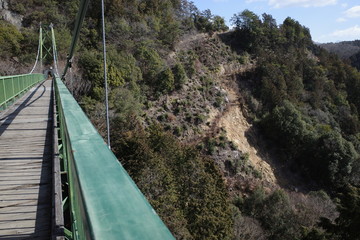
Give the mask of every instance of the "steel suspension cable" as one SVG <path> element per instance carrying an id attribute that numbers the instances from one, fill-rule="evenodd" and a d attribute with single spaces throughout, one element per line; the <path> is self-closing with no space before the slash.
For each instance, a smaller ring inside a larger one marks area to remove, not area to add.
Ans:
<path id="1" fill-rule="evenodd" d="M 104 78 L 105 96 L 106 116 L 107 136 L 107 144 L 109 148 L 110 149 L 111 149 L 110 140 L 110 133 L 109 114 L 108 97 L 108 93 L 107 74 L 107 67 L 106 48 L 106 41 L 105 26 L 104 7 L 104 0 L 101 0 L 102 14 L 102 30 L 103 44 L 103 48 L 104 68 Z"/>
<path id="2" fill-rule="evenodd" d="M 40 24 L 39 33 L 39 40 L 37 54 L 35 63 L 31 71 L 30 72 L 31 75 L 34 71 L 37 65 L 39 58 L 40 53 L 40 49 L 42 46 L 42 28 Z"/>
<path id="3" fill-rule="evenodd" d="M 81 27 L 84 20 L 89 3 L 90 0 L 82 0 L 80 4 L 78 14 L 77 14 L 75 26 L 73 32 L 73 36 L 71 44 L 69 53 L 67 57 L 67 62 L 65 66 L 64 71 L 61 78 L 64 79 L 68 69 L 71 68 L 72 62 L 72 60 L 77 42 L 79 38 L 80 32 Z M 105 94 L 106 114 L 107 136 L 107 142 L 109 149 L 110 147 L 110 129 L 109 118 L 108 95 L 107 77 L 106 56 L 106 46 L 105 29 L 104 4 L 104 0 L 101 0 L 102 14 L 102 21 L 103 43 L 104 65 L 104 76 Z"/>
<path id="4" fill-rule="evenodd" d="M 80 4 L 78 13 L 77 14 L 75 26 L 73 32 L 73 36 L 71 44 L 69 53 L 67 57 L 67 62 L 65 66 L 64 71 L 61 78 L 64 79 L 65 75 L 66 75 L 67 71 L 71 64 L 71 60 L 73 56 L 78 39 L 80 34 L 80 30 L 85 17 L 86 13 L 90 0 L 82 0 Z"/>
<path id="5" fill-rule="evenodd" d="M 44 41 L 42 32 L 42 28 L 40 28 L 40 39 L 41 41 L 40 46 L 41 44 L 40 51 L 40 70 L 44 69 L 43 68 L 43 45 Z"/>
<path id="6" fill-rule="evenodd" d="M 58 67 L 58 55 L 56 45 L 55 35 L 54 33 L 53 24 L 51 23 L 50 25 L 52 37 L 52 42 L 53 56 L 54 66 L 56 75 L 59 76 Z"/>

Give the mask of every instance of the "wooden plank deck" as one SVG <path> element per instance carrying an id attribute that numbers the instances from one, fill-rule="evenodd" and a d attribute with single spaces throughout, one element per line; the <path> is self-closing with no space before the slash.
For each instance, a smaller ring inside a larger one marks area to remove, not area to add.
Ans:
<path id="1" fill-rule="evenodd" d="M 47 80 L 33 88 L 15 104 L 11 108 L 0 114 L 0 239 L 18 240 L 21 239 L 47 239 L 51 239 L 52 189 L 52 131 L 51 80 Z"/>

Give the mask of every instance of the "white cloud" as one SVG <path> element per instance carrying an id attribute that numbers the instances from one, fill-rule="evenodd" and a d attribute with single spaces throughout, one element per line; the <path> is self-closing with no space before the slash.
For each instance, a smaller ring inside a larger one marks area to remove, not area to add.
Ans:
<path id="1" fill-rule="evenodd" d="M 355 25 L 355 26 L 346 29 L 338 30 L 337 30 L 329 34 L 322 35 L 313 40 L 316 42 L 324 43 L 329 42 L 334 42 L 347 41 L 351 41 L 356 39 L 360 39 L 360 27 L 359 25 Z"/>
<path id="2" fill-rule="evenodd" d="M 301 7 L 321 7 L 329 5 L 333 5 L 337 3 L 338 0 L 269 0 L 268 2 L 270 6 L 277 8 L 288 7 L 292 6 Z"/>
<path id="3" fill-rule="evenodd" d="M 341 7 L 345 8 L 349 5 L 347 3 L 343 3 L 342 5 L 341 3 Z"/>
<path id="4" fill-rule="evenodd" d="M 347 20 L 347 19 L 341 17 L 337 19 L 336 18 L 336 22 L 341 22 L 339 23 L 344 22 L 348 21 Z"/>
<path id="5" fill-rule="evenodd" d="M 360 6 L 355 6 L 349 9 L 344 12 L 346 16 L 346 17 L 351 18 L 355 18 L 360 17 Z"/>
<path id="6" fill-rule="evenodd" d="M 337 30 L 335 31 L 331 34 L 329 35 L 333 37 L 344 38 L 349 39 L 347 38 L 356 39 L 360 39 L 360 26 L 356 25 L 355 26 L 345 29 L 341 30 Z"/>
<path id="7" fill-rule="evenodd" d="M 359 18 L 360 16 L 360 5 L 356 6 L 355 6 L 351 8 L 350 8 L 343 12 L 343 17 L 340 17 L 336 19 L 336 22 L 340 22 L 339 23 L 348 21 L 351 18 Z M 343 4 L 340 6 L 344 6 L 347 4 Z"/>

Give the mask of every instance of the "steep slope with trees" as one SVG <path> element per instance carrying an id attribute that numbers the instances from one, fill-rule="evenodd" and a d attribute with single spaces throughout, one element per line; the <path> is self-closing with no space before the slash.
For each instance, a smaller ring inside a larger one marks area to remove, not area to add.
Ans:
<path id="1" fill-rule="evenodd" d="M 234 16 L 233 22 L 236 26 L 236 30 L 225 38 L 233 48 L 249 52 L 257 57 L 257 68 L 247 73 L 239 82 L 243 89 L 247 89 L 252 95 L 248 98 L 248 105 L 252 106 L 253 117 L 262 132 L 277 149 L 280 161 L 296 172 L 301 174 L 309 187 L 316 189 L 324 188 L 331 196 L 337 196 L 337 192 L 347 191 L 348 184 L 359 187 L 358 177 L 359 155 L 358 143 L 359 121 L 358 115 L 359 107 L 357 96 L 360 75 L 358 71 L 344 63 L 337 57 L 326 52 L 312 43 L 309 30 L 290 18 L 285 19 L 279 27 L 270 16 L 264 13 L 261 19 L 250 11 L 246 10 Z M 315 231 L 320 240 L 321 230 L 317 229 L 308 234 L 306 238 L 310 238 Z M 282 235 L 281 239 L 294 239 L 296 235 Z M 356 220 L 347 219 L 351 222 Z M 290 234 L 285 232 L 279 234 Z M 328 234 L 324 233 L 323 238 Z"/>

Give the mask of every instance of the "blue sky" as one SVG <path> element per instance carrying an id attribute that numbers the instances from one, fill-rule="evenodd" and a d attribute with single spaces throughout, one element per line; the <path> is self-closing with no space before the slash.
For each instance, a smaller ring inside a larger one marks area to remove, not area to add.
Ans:
<path id="1" fill-rule="evenodd" d="M 323 43 L 326 42 L 334 42 L 360 39 L 360 0 L 192 0 L 197 7 L 202 11 L 209 8 L 213 14 L 223 16 L 230 26 L 230 19 L 234 14 L 242 11 L 248 9 L 260 16 L 263 12 L 270 14 L 276 19 L 278 24 L 281 24 L 286 17 L 290 17 L 298 21 L 303 25 L 309 28 L 314 41 Z"/>

